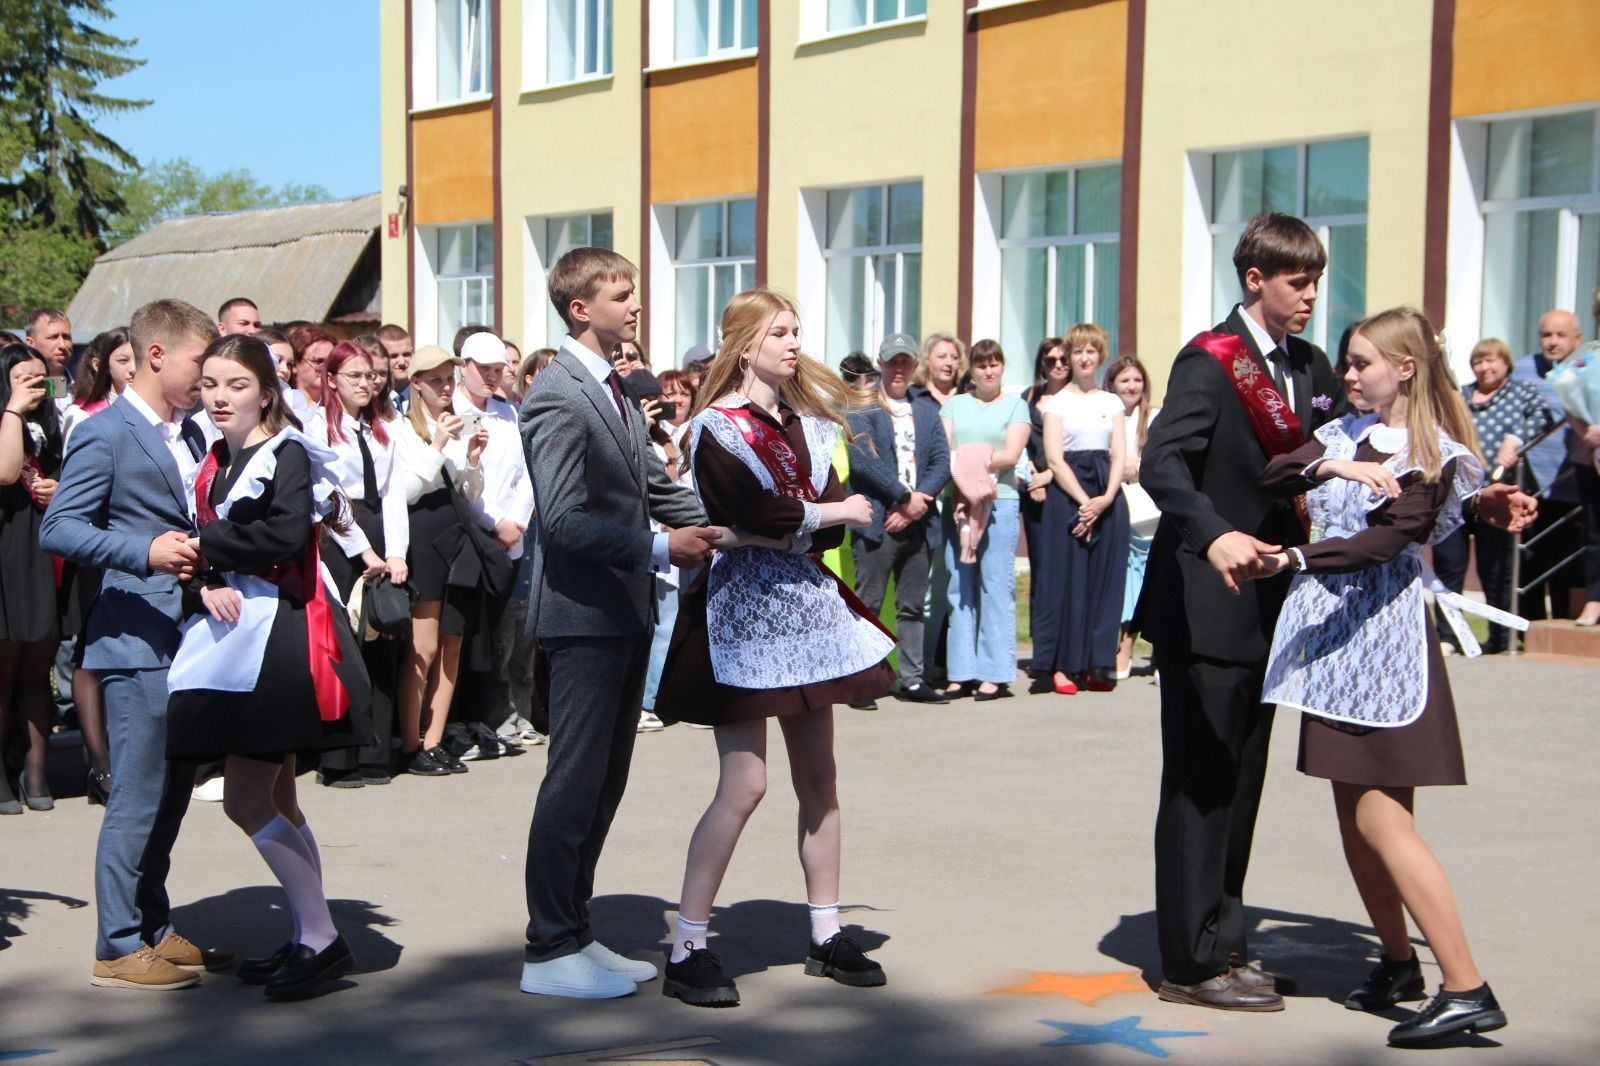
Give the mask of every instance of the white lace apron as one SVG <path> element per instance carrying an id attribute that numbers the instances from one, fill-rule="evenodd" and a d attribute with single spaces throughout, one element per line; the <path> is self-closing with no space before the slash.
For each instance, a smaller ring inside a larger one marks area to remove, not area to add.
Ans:
<path id="1" fill-rule="evenodd" d="M 1411 543 L 1391 561 L 1351 573 L 1295 575 L 1279 619 L 1267 668 L 1263 700 L 1331 720 L 1372 728 L 1401 727 L 1421 716 L 1426 705 L 1428 660 L 1425 587 L 1434 592 L 1449 624 L 1469 656 L 1480 652 L 1460 612 L 1465 610 L 1484 615 L 1502 624 L 1525 628 L 1528 623 L 1445 590 L 1423 561 L 1420 544 Z M 1311 541 L 1352 536 L 1368 528 L 1368 517 L 1386 498 L 1360 483 L 1335 477 L 1307 492 Z M 1407 458 L 1403 431 L 1380 426 L 1376 415 L 1349 416 L 1322 427 L 1314 436 L 1325 445 L 1324 459 L 1352 459 L 1360 443 L 1376 431 L 1375 448 L 1395 452 L 1383 465 L 1398 477 L 1416 469 Z M 1455 477 L 1429 537 L 1435 544 L 1462 525 L 1461 502 L 1479 489 L 1483 467 L 1466 447 L 1440 434 L 1441 463 L 1456 459 Z"/>
<path id="2" fill-rule="evenodd" d="M 790 553 L 752 546 L 716 552 L 707 579 L 706 621 L 713 673 L 719 683 L 743 688 L 768 689 L 804 685 L 848 676 L 880 663 L 893 648 L 893 642 L 870 621 L 855 614 L 840 597 L 835 580 L 804 555 L 818 520 L 817 504 L 805 503 L 806 519 Z M 743 463 L 773 497 L 781 495 L 771 473 L 746 441 L 738 426 L 727 416 L 708 407 L 691 421 L 691 448 L 697 450 L 701 434 L 709 432 L 719 446 Z M 813 488 L 819 495 L 827 483 L 839 428 L 827 419 L 801 415 Z M 719 406 L 746 406 L 749 400 L 735 394 L 719 401 Z"/>

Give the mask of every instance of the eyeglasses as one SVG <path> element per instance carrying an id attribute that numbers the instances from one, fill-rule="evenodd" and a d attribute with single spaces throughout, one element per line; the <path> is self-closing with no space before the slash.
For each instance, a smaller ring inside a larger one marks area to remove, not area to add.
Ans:
<path id="1" fill-rule="evenodd" d="M 376 372 L 340 372 L 336 375 L 355 384 L 366 383 L 375 383 L 381 378 Z"/>
<path id="2" fill-rule="evenodd" d="M 1054 367 L 1067 366 L 1070 362 L 1070 358 L 1065 356 L 1055 356 L 1051 355 L 1045 357 L 1042 361 L 1042 365 L 1046 367 Z"/>

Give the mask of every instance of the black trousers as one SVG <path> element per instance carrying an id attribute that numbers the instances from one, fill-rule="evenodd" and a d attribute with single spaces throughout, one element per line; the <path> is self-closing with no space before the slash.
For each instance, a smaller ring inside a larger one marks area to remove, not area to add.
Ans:
<path id="1" fill-rule="evenodd" d="M 1266 664 L 1236 665 L 1165 651 L 1158 644 L 1152 660 L 1160 675 L 1163 768 L 1155 836 L 1156 904 L 1163 976 L 1179 984 L 1197 984 L 1226 971 L 1234 960 L 1248 958 L 1242 893 L 1266 768 L 1274 708 L 1260 703 Z"/>
<path id="2" fill-rule="evenodd" d="M 1600 601 L 1600 475 L 1591 464 L 1581 464 L 1573 463 L 1582 514 L 1584 543 L 1583 570 L 1585 589 L 1585 600 L 1591 602 Z"/>
<path id="3" fill-rule="evenodd" d="M 594 940 L 588 917 L 597 865 L 608 831 L 625 792 L 638 723 L 650 644 L 649 633 L 635 638 L 542 638 L 539 644 L 550 666 L 550 723 L 547 764 L 530 827 L 525 880 L 529 918 L 525 956 L 528 962 L 548 961 L 578 952 Z"/>

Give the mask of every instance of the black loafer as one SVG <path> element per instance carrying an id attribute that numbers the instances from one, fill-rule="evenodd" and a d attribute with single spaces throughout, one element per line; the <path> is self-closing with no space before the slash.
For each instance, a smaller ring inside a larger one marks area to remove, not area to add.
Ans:
<path id="1" fill-rule="evenodd" d="M 994 692 L 984 692 L 976 689 L 972 695 L 975 702 L 985 702 L 1008 698 L 1014 696 L 1008 685 L 1001 684 Z"/>
<path id="2" fill-rule="evenodd" d="M 1477 989 L 1467 992 L 1451 993 L 1442 988 L 1422 1010 L 1390 1031 L 1388 1040 L 1391 1046 L 1412 1046 L 1430 1043 L 1458 1032 L 1482 1033 L 1499 1029 L 1507 1025 L 1507 1019 L 1486 982 Z"/>
<path id="3" fill-rule="evenodd" d="M 243 983 L 254 985 L 264 984 L 287 962 L 296 945 L 291 941 L 285 943 L 267 956 L 251 957 L 244 958 L 237 967 L 236 974 Z"/>
<path id="4" fill-rule="evenodd" d="M 927 704 L 947 704 L 951 701 L 946 695 L 923 684 L 919 683 L 914 685 L 901 686 L 893 693 L 899 700 Z"/>
<path id="5" fill-rule="evenodd" d="M 667 962 L 662 987 L 663 995 L 679 999 L 686 1004 L 705 1007 L 730 1007 L 739 1005 L 740 1000 L 735 982 L 724 973 L 718 958 L 707 949 L 691 950 L 686 958 L 677 963 Z"/>
<path id="6" fill-rule="evenodd" d="M 298 944 L 294 946 L 287 960 L 266 982 L 264 990 L 266 998 L 277 1001 L 301 999 L 315 994 L 353 969 L 355 960 L 344 938 L 340 936 L 320 952 L 314 952 L 310 947 Z"/>
<path id="7" fill-rule="evenodd" d="M 451 774 L 463 774 L 468 773 L 469 769 L 463 761 L 446 747 L 441 745 L 427 750 L 428 756 L 438 765 Z"/>
<path id="8" fill-rule="evenodd" d="M 402 768 L 405 773 L 414 775 L 436 777 L 449 775 L 448 767 L 439 764 L 426 750 L 420 748 L 408 755 L 402 752 Z"/>
<path id="9" fill-rule="evenodd" d="M 1383 957 L 1369 974 L 1362 986 L 1350 993 L 1344 1001 L 1344 1006 L 1351 1010 L 1373 1012 L 1385 1010 L 1404 1000 L 1422 999 L 1425 995 L 1425 986 L 1417 956 L 1413 953 L 1409 959 L 1396 962 Z"/>
<path id="10" fill-rule="evenodd" d="M 807 975 L 830 978 L 842 984 L 857 987 L 878 987 L 886 984 L 886 976 L 880 964 L 870 959 L 852 939 L 842 933 L 837 933 L 824 944 L 811 944 L 804 968 Z"/>

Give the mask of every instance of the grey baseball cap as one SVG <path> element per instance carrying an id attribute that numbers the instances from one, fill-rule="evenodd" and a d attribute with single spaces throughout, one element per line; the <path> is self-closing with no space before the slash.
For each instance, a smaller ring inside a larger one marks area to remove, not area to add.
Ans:
<path id="1" fill-rule="evenodd" d="M 904 355 L 914 359 L 919 358 L 919 349 L 917 339 L 908 334 L 904 333 L 896 333 L 886 338 L 880 345 L 878 352 L 879 363 L 887 363 L 899 355 Z"/>

